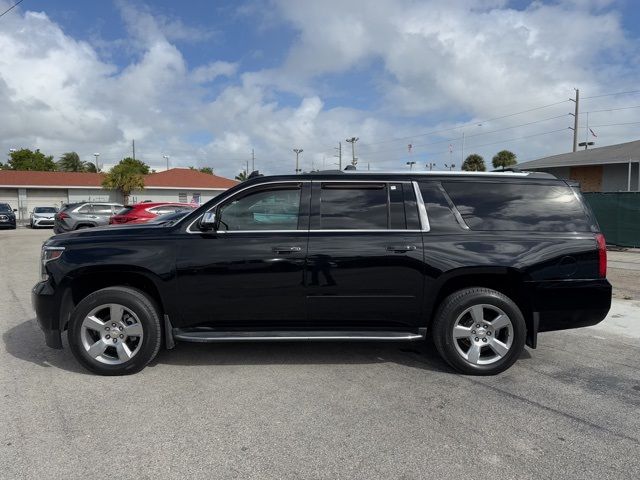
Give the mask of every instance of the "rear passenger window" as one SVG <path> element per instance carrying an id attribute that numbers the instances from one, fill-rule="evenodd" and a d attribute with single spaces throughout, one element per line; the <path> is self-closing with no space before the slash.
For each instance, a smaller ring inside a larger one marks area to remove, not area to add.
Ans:
<path id="1" fill-rule="evenodd" d="M 514 183 L 496 183 L 444 182 L 443 185 L 466 223 L 472 230 L 489 231 L 506 231 L 510 230 L 552 232 L 590 232 L 590 226 L 582 205 L 568 186 Z"/>
<path id="2" fill-rule="evenodd" d="M 111 205 L 107 205 L 95 204 L 92 207 L 92 213 L 100 215 L 109 215 L 113 214 Z"/>
<path id="3" fill-rule="evenodd" d="M 321 188 L 320 207 L 320 221 L 322 229 L 362 229 L 367 230 L 388 228 L 388 198 L 386 184 L 367 184 L 323 183 Z"/>
<path id="4" fill-rule="evenodd" d="M 422 182 L 418 185 L 426 208 L 430 226 L 430 230 L 434 232 L 443 231 L 458 231 L 462 229 L 461 225 L 457 221 L 450 205 L 446 198 L 443 190 L 439 182 Z"/>

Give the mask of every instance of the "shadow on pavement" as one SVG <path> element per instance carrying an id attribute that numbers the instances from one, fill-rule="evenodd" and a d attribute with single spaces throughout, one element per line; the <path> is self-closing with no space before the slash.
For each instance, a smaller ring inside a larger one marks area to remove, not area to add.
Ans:
<path id="1" fill-rule="evenodd" d="M 6 351 L 13 356 L 17 358 L 45 368 L 55 367 L 64 370 L 76 373 L 88 374 L 88 372 L 76 362 L 68 348 L 61 350 L 52 349 L 46 346 L 44 336 L 35 319 L 31 319 L 5 331 L 2 335 Z"/>
<path id="2" fill-rule="evenodd" d="M 257 343 L 224 343 L 212 344 L 178 343 L 174 349 L 169 351 L 162 349 L 148 367 L 155 367 L 163 364 L 184 366 L 193 365 L 209 365 L 213 366 L 236 365 L 294 365 L 298 364 L 335 365 L 387 363 L 391 362 L 423 370 L 453 373 L 453 371 L 440 357 L 432 344 L 425 342 L 392 343 L 388 342 L 311 342 L 305 343 L 293 342 Z M 35 319 L 30 319 L 2 333 L 6 351 L 14 357 L 45 368 L 54 367 L 76 373 L 89 374 L 76 361 L 70 351 L 63 334 L 64 350 L 49 349 L 44 342 L 44 337 L 37 324 Z M 531 358 L 529 352 L 525 350 L 519 359 Z"/>

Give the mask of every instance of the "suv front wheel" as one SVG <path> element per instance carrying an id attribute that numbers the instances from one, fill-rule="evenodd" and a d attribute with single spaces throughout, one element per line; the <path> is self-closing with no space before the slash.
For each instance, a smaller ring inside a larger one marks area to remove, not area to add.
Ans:
<path id="1" fill-rule="evenodd" d="M 463 373 L 477 375 L 492 375 L 504 371 L 517 360 L 524 348 L 526 333 L 526 325 L 521 311 L 511 299 L 497 291 L 480 287 L 460 290 L 448 296 L 441 304 L 432 323 L 433 340 L 439 353 L 453 368 Z"/>
<path id="2" fill-rule="evenodd" d="M 126 287 L 108 287 L 92 293 L 79 302 L 71 316 L 68 332 L 69 345 L 76 359 L 90 371 L 103 375 L 122 375 L 135 373 L 143 369 L 157 354 L 161 344 L 161 326 L 158 312 L 152 301 L 140 291 Z"/>

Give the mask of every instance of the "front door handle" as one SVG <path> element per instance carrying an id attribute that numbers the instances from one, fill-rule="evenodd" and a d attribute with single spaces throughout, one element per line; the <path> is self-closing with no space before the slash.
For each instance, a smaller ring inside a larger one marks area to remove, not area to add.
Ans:
<path id="1" fill-rule="evenodd" d="M 387 252 L 388 251 L 398 253 L 402 253 L 412 251 L 414 251 L 418 248 L 414 245 L 390 245 L 386 247 Z"/>
<path id="2" fill-rule="evenodd" d="M 293 246 L 277 246 L 272 249 L 274 253 L 277 253 L 282 254 L 299 252 L 301 251 L 301 247 Z"/>

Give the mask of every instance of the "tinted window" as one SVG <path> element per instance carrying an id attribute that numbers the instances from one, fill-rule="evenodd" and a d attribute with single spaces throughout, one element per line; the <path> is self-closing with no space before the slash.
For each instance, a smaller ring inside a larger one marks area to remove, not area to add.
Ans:
<path id="1" fill-rule="evenodd" d="M 100 215 L 111 215 L 112 213 L 112 206 L 110 205 L 94 204 L 92 207 L 92 213 Z"/>
<path id="2" fill-rule="evenodd" d="M 58 210 L 54 207 L 37 207 L 35 208 L 34 209 L 34 213 L 56 213 L 57 211 Z"/>
<path id="3" fill-rule="evenodd" d="M 418 185 L 427 211 L 427 215 L 431 231 L 445 231 L 460 230 L 461 226 L 456 219 L 439 182 L 422 182 Z"/>
<path id="4" fill-rule="evenodd" d="M 90 213 L 91 207 L 90 205 L 84 205 L 76 212 L 86 214 Z"/>
<path id="5" fill-rule="evenodd" d="M 342 183 L 332 184 L 327 183 L 322 185 L 320 204 L 321 229 L 388 229 L 388 211 L 387 190 L 385 184 L 357 184 L 351 185 Z"/>
<path id="6" fill-rule="evenodd" d="M 220 210 L 221 229 L 230 231 L 251 230 L 296 230 L 298 226 L 298 218 L 300 203 L 300 186 L 254 191 L 240 198 L 235 198 L 229 203 L 222 206 Z"/>
<path id="7" fill-rule="evenodd" d="M 119 215 L 124 215 L 128 213 L 133 210 L 133 207 L 131 206 L 127 206 L 119 209 L 116 209 L 116 214 Z"/>
<path id="8" fill-rule="evenodd" d="M 405 229 L 407 224 L 405 214 L 403 188 L 403 184 L 389 184 L 389 228 L 394 229 Z"/>
<path id="9" fill-rule="evenodd" d="M 6 204 L 0 204 L 0 212 L 11 212 L 12 210 L 9 205 L 5 203 Z"/>
<path id="10" fill-rule="evenodd" d="M 539 185 L 516 183 L 490 183 L 449 182 L 442 183 L 468 226 L 473 230 L 493 231 L 498 230 L 516 230 L 558 232 L 577 231 L 590 231 L 590 224 L 581 205 L 569 186 L 551 185 Z"/>

